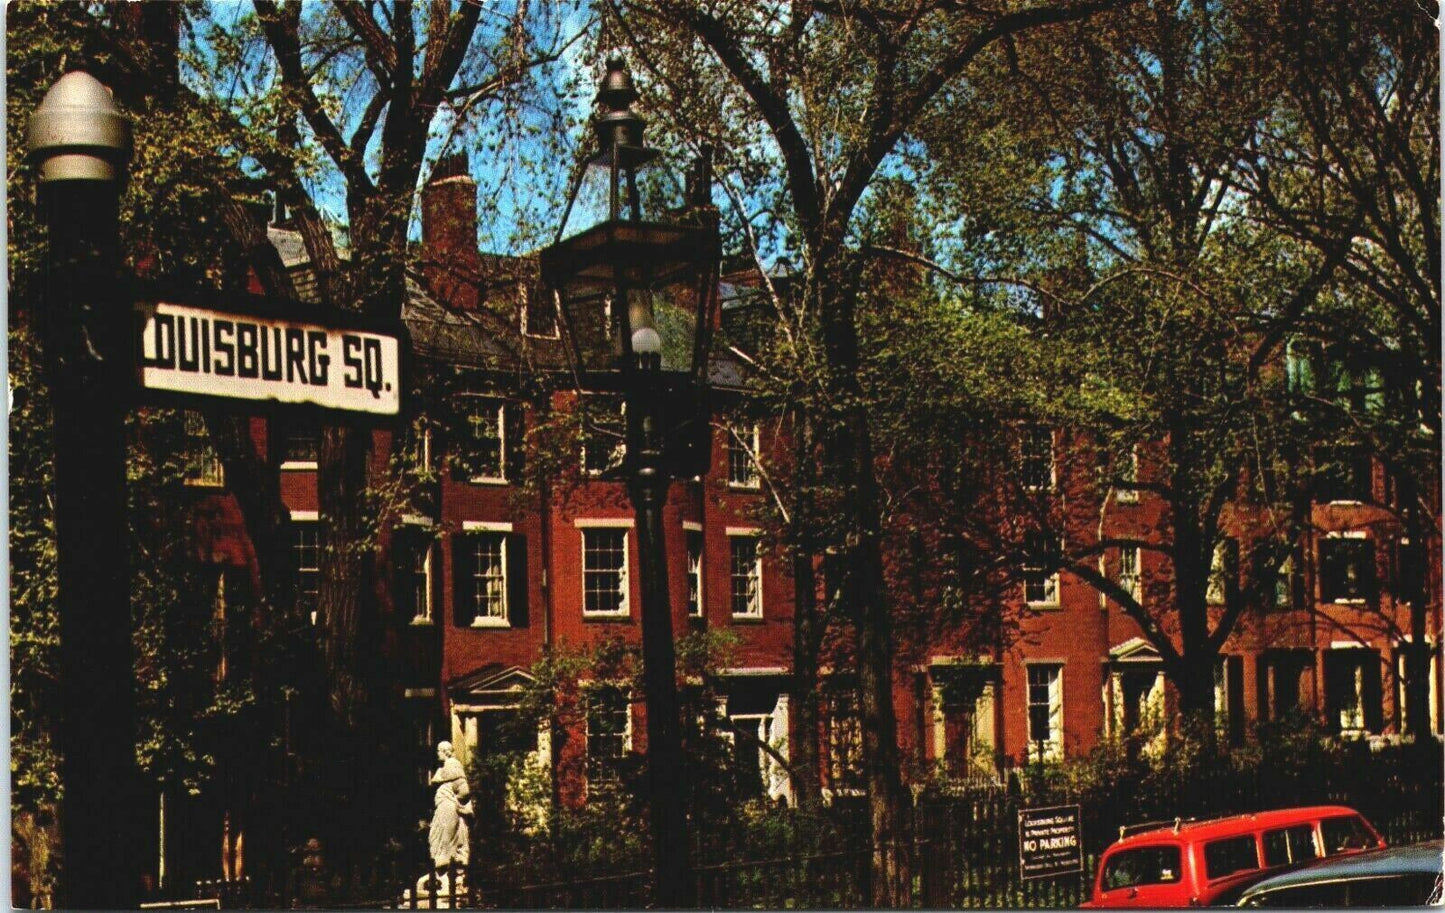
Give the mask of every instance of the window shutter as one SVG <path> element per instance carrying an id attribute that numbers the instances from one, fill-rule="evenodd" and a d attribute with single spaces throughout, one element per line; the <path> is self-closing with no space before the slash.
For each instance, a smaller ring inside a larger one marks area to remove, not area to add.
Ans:
<path id="1" fill-rule="evenodd" d="M 1243 656 L 1228 656 L 1226 660 L 1226 684 L 1228 708 L 1228 736 L 1230 744 L 1239 745 L 1243 743 L 1245 735 L 1244 664 Z"/>
<path id="2" fill-rule="evenodd" d="M 451 539 L 451 547 L 453 574 L 453 623 L 461 627 L 469 626 L 474 619 L 473 580 L 475 560 L 470 539 L 464 535 L 453 535 Z"/>
<path id="3" fill-rule="evenodd" d="M 506 402 L 503 412 L 504 432 L 506 451 L 503 455 L 505 476 L 508 481 L 514 484 L 521 483 L 525 468 L 525 412 L 522 404 L 517 402 Z"/>
<path id="4" fill-rule="evenodd" d="M 410 537 L 402 533 L 395 533 L 391 545 L 392 606 L 393 612 L 404 621 L 409 620 L 414 613 L 410 591 L 411 551 L 413 547 Z"/>
<path id="5" fill-rule="evenodd" d="M 526 627 L 529 623 L 529 606 L 528 601 L 529 591 L 527 541 L 524 535 L 510 534 L 507 540 L 507 593 L 509 620 L 512 627 Z"/>
<path id="6" fill-rule="evenodd" d="M 1378 655 L 1373 651 L 1369 651 L 1368 658 L 1363 664 L 1362 689 L 1362 700 L 1364 704 L 1364 720 L 1366 729 L 1372 733 L 1380 733 L 1383 728 L 1383 710 L 1381 668 Z"/>

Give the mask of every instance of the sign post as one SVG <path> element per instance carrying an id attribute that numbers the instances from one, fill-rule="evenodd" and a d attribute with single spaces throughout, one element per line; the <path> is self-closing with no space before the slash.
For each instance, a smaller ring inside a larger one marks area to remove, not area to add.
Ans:
<path id="1" fill-rule="evenodd" d="M 1018 810 L 1021 876 L 1025 879 L 1043 878 L 1080 872 L 1083 868 L 1079 804 L 1044 808 Z"/>

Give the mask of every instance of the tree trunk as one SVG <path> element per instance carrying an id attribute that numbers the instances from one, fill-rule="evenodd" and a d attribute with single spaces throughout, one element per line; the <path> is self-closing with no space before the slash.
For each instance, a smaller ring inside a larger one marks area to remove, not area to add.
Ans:
<path id="1" fill-rule="evenodd" d="M 907 811 L 899 767 L 895 716 L 892 698 L 893 651 L 892 616 L 885 594 L 880 536 L 879 490 L 873 460 L 870 425 L 859 379 L 860 358 L 855 321 L 856 283 L 847 277 L 854 275 L 841 256 L 814 259 L 815 275 L 829 277 L 816 286 L 833 395 L 843 404 L 836 417 L 827 418 L 830 467 L 841 491 L 845 492 L 846 539 L 843 548 L 847 577 L 841 600 L 847 617 L 854 620 L 863 747 L 873 846 L 870 904 L 878 908 L 911 905 L 911 873 Z"/>
<path id="2" fill-rule="evenodd" d="M 824 621 L 819 614 L 814 548 L 810 538 L 805 532 L 814 521 L 812 491 L 814 458 L 810 418 L 802 415 L 794 439 L 794 497 L 792 525 L 795 532 L 792 544 L 792 572 L 795 598 L 793 636 L 793 686 L 796 730 L 793 742 L 794 794 L 799 807 L 809 813 L 818 813 L 822 807 L 819 732 L 820 710 L 819 673 L 819 652 Z"/>

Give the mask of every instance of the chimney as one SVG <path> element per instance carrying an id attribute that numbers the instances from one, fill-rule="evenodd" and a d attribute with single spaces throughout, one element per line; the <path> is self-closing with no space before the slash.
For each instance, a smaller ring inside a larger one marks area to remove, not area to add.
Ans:
<path id="1" fill-rule="evenodd" d="M 477 246 L 476 185 L 469 173 L 469 161 L 465 152 L 439 159 L 429 181 L 422 191 L 422 227 L 421 270 L 427 290 L 440 302 L 449 307 L 462 310 L 475 310 L 478 305 L 478 285 L 480 277 L 480 257 Z"/>

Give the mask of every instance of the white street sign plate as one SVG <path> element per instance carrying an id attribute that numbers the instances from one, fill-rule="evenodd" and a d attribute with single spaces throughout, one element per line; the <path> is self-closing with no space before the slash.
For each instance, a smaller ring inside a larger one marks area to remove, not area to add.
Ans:
<path id="1" fill-rule="evenodd" d="M 162 301 L 138 301 L 135 305 L 137 316 L 137 372 L 142 390 L 292 404 L 308 404 L 328 409 L 392 416 L 401 412 L 401 344 L 396 335 L 359 329 L 337 329 L 302 320 L 253 315 Z"/>

